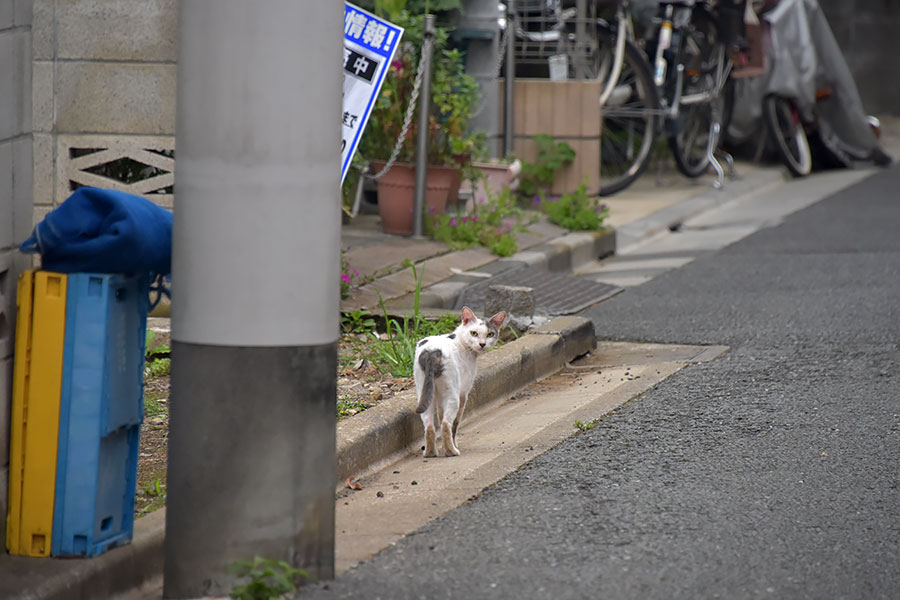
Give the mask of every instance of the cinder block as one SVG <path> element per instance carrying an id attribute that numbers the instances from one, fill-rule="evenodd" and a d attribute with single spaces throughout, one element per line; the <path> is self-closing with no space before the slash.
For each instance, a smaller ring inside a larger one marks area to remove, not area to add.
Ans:
<path id="1" fill-rule="evenodd" d="M 3 85 L 0 85 L 0 139 L 10 138 L 31 131 L 31 63 L 28 45 L 30 38 L 26 30 L 12 30 L 0 31 L 0 73 L 4 74 Z"/>
<path id="2" fill-rule="evenodd" d="M 32 8 L 33 0 L 14 0 L 15 6 L 15 24 L 18 26 L 27 26 L 32 24 Z"/>
<path id="3" fill-rule="evenodd" d="M 52 135 L 34 133 L 33 138 L 33 144 L 32 148 L 33 158 L 33 201 L 36 206 L 44 205 L 52 207 L 54 200 L 54 175 L 55 171 L 54 154 L 54 139 Z M 32 223 L 36 222 L 32 217 Z"/>
<path id="4" fill-rule="evenodd" d="M 13 145 L 11 141 L 0 141 L 0 251 L 11 247 L 13 243 L 13 204 L 13 182 L 14 176 L 12 155 L 13 151 Z"/>
<path id="5" fill-rule="evenodd" d="M 5 359 L 12 356 L 15 330 L 14 325 L 16 316 L 16 278 L 17 266 L 13 258 L 16 251 L 11 250 L 4 252 L 0 252 L 0 359 Z M 4 388 L 0 387 L 0 411 L 6 411 L 2 414 L 8 414 L 9 404 L 4 410 L 3 397 Z M 0 438 L 6 429 L 0 421 Z M 9 446 L 3 442 L 0 446 L 0 453 Z"/>
<path id="6" fill-rule="evenodd" d="M 58 3 L 56 17 L 57 45 L 59 58 L 72 59 L 120 60 L 144 62 L 174 62 L 177 57 L 177 0 L 118 0 L 114 2 L 107 0 L 68 0 Z"/>
<path id="7" fill-rule="evenodd" d="M 32 51 L 34 60 L 51 60 L 55 57 L 54 46 L 54 20 L 56 0 L 33 0 L 32 19 Z"/>
<path id="8" fill-rule="evenodd" d="M 533 317 L 535 308 L 534 291 L 529 287 L 500 285 L 493 285 L 488 288 L 485 300 L 484 316 L 490 316 L 504 310 L 511 317 Z"/>
<path id="9" fill-rule="evenodd" d="M 0 538 L 4 539 L 3 543 L 5 546 L 5 534 L 7 530 L 8 498 L 9 467 L 0 463 Z"/>
<path id="10" fill-rule="evenodd" d="M 54 65 L 52 61 L 36 60 L 32 66 L 32 123 L 35 131 L 44 132 L 52 132 L 54 123 L 53 97 L 54 91 Z"/>
<path id="11" fill-rule="evenodd" d="M 57 64 L 56 94 L 57 102 L 56 130 L 60 133 L 116 133 L 127 132 L 131 134 L 174 134 L 175 116 L 176 68 L 174 64 L 150 64 L 63 62 Z"/>
<path id="12" fill-rule="evenodd" d="M 13 357 L 8 357 L 0 360 L 0 467 L 4 467 L 8 466 L 9 460 L 9 455 L 10 411 L 12 399 L 12 387 Z M 5 492 L 2 496 L 4 504 L 6 500 Z"/>
<path id="13" fill-rule="evenodd" d="M 17 246 L 28 237 L 32 228 L 32 211 L 33 203 L 32 199 L 33 187 L 32 181 L 33 173 L 32 139 L 28 137 L 21 137 L 12 142 L 12 166 L 14 175 L 12 195 L 13 201 L 13 245 Z"/>
<path id="14" fill-rule="evenodd" d="M 9 1 L 0 3 L 0 30 L 11 28 L 15 25 L 15 4 Z"/>

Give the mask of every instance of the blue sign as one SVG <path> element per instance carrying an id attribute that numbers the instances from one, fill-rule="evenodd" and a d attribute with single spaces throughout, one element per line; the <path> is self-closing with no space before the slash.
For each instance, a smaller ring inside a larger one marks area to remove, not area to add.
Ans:
<path id="1" fill-rule="evenodd" d="M 344 69 L 342 131 L 341 150 L 342 156 L 341 183 L 343 181 L 385 77 L 404 30 L 345 1 L 343 69 Z"/>

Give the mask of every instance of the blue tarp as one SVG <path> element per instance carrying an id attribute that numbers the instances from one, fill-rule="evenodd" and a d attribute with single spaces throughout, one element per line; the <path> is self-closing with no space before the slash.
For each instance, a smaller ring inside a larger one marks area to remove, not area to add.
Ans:
<path id="1" fill-rule="evenodd" d="M 43 269 L 63 273 L 81 272 L 167 275 L 171 272 L 172 213 L 142 197 L 118 191 L 82 186 L 34 227 L 33 233 L 19 248 L 24 252 L 40 252 Z"/>

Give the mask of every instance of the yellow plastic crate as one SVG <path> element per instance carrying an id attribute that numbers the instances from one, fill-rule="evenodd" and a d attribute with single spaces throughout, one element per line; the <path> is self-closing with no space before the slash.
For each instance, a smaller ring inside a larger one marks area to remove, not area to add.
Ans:
<path id="1" fill-rule="evenodd" d="M 18 311 L 15 350 L 10 452 L 9 501 L 6 542 L 10 554 L 33 556 L 50 556 L 53 520 L 66 308 L 66 275 L 43 271 L 27 271 L 19 277 L 17 296 Z"/>

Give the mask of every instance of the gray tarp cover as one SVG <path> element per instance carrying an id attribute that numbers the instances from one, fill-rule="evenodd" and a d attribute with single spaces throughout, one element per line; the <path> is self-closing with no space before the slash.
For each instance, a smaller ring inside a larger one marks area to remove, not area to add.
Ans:
<path id="1" fill-rule="evenodd" d="M 763 94 L 774 93 L 795 99 L 803 115 L 808 118 L 815 112 L 822 141 L 842 162 L 849 164 L 849 159 L 864 160 L 872 158 L 873 152 L 880 151 L 878 141 L 870 127 L 853 77 L 817 0 L 781 0 L 776 8 L 760 17 L 769 24 L 771 35 L 767 49 L 767 74 L 760 77 L 741 81 L 737 93 L 733 120 L 736 127 L 746 130 L 759 121 Z M 815 96 L 817 90 L 828 87 L 832 90 L 832 96 L 816 103 Z"/>

